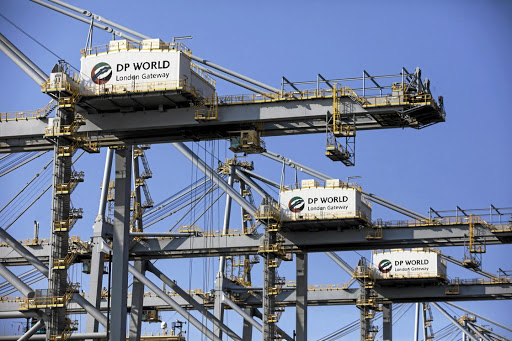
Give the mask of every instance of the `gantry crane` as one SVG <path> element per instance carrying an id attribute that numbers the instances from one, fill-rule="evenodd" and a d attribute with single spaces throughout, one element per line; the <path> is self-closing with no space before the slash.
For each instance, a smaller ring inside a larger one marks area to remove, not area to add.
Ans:
<path id="1" fill-rule="evenodd" d="M 129 339 L 139 340 L 144 286 L 148 287 L 211 339 L 220 340 L 223 332 L 234 340 L 242 339 L 223 323 L 222 312 L 226 305 L 237 311 L 253 326 L 262 331 L 264 340 L 291 339 L 277 324 L 280 314 L 288 303 L 279 300 L 286 284 L 277 272 L 280 262 L 290 260 L 292 253 L 296 255 L 298 276 L 296 285 L 297 307 L 304 328 L 307 303 L 307 252 L 343 249 L 400 247 L 403 241 L 391 235 L 397 226 L 358 221 L 363 241 L 345 240 L 328 228 L 322 241 L 308 240 L 305 233 L 313 228 L 314 222 L 305 222 L 306 232 L 291 231 L 282 220 L 278 202 L 262 190 L 254 180 L 253 167 L 234 158 L 215 171 L 182 143 L 204 139 L 229 139 L 233 152 L 246 154 L 257 153 L 297 166 L 297 163 L 267 151 L 263 141 L 264 136 L 279 136 L 310 133 L 326 133 L 325 155 L 350 167 L 355 164 L 355 139 L 357 131 L 396 128 L 421 129 L 445 120 L 443 98 L 435 100 L 430 91 L 430 80 L 422 80 L 421 69 L 410 72 L 404 68 L 394 75 L 374 76 L 364 70 L 362 78 L 328 79 L 320 74 L 314 81 L 292 82 L 283 77 L 280 89 L 256 81 L 196 56 L 183 44 L 174 40 L 168 43 L 153 39 L 61 1 L 51 0 L 61 6 L 97 19 L 128 34 L 109 29 L 124 39 L 99 47 L 89 46 L 82 51 L 83 60 L 101 55 L 149 51 L 173 54 L 184 60 L 192 75 L 204 88 L 191 81 L 146 82 L 109 85 L 105 79 L 112 76 L 110 66 L 95 64 L 89 80 L 98 86 L 84 87 L 84 73 L 75 76 L 64 61 L 58 63 L 48 76 L 3 37 L 0 47 L 30 75 L 53 100 L 57 108 L 56 117 L 47 117 L 54 104 L 43 110 L 28 113 L 4 113 L 0 118 L 0 151 L 4 153 L 54 150 L 53 210 L 51 240 L 48 260 L 49 268 L 4 230 L 0 230 L 2 239 L 49 278 L 50 295 L 31 300 L 31 288 L 22 287 L 28 298 L 23 309 L 34 312 L 49 311 L 47 329 L 51 339 L 68 339 L 76 325 L 66 318 L 66 312 L 75 302 L 89 314 L 87 332 L 97 333 L 99 324 L 106 325 L 106 318 L 101 312 L 101 289 L 105 258 L 113 263 L 112 316 L 110 323 L 110 339 L 125 339 L 126 328 L 128 272 L 135 276 L 131 311 L 136 328 L 130 331 Z M 180 249 L 175 242 L 183 238 L 212 238 L 206 233 L 190 226 L 177 233 L 157 233 L 156 237 L 175 238 L 165 245 L 143 232 L 143 211 L 153 205 L 145 180 L 151 176 L 144 152 L 146 143 L 171 143 L 227 194 L 225 221 L 218 240 L 212 239 L 211 245 L 189 249 Z M 69 233 L 82 211 L 71 206 L 71 192 L 83 180 L 84 174 L 72 169 L 72 157 L 79 148 L 92 154 L 109 147 L 98 217 L 95 223 L 92 243 L 85 252 L 75 251 L 79 242 L 69 243 Z M 213 302 L 201 306 L 147 259 L 165 257 L 166 248 L 172 249 L 173 255 L 221 255 Z M 481 220 L 471 218 L 447 222 L 426 217 L 358 189 L 367 198 L 415 219 L 409 226 L 424 231 L 449 225 L 470 230 L 469 253 L 484 252 L 482 245 L 507 241 L 510 230 L 493 231 Z M 361 291 L 356 301 L 362 313 L 362 339 L 370 341 L 376 332 L 371 326 L 371 311 L 378 308 L 379 294 L 373 291 L 373 281 L 368 265 L 362 262 L 355 276 L 361 284 Z M 261 302 L 251 304 L 264 308 L 261 312 L 235 295 L 225 294 L 226 286 L 235 292 L 251 286 L 249 254 L 257 254 L 264 258 L 264 275 Z M 90 258 L 91 278 L 89 301 L 77 294 L 75 285 L 67 282 L 67 268 L 79 258 Z M 192 316 L 177 302 L 144 276 L 150 270 L 215 324 L 213 332 Z M 223 239 L 230 236 L 229 219 L 231 199 L 242 207 L 243 228 L 238 242 L 223 244 Z M 215 82 L 210 75 L 235 83 L 253 92 L 249 95 L 221 96 L 215 92 Z M 106 217 L 105 207 L 109 195 L 110 171 L 114 162 L 116 173 L 113 194 L 115 215 L 112 224 Z M 225 282 L 227 254 L 230 266 L 243 266 L 243 272 L 231 283 Z M 253 203 L 250 190 L 256 191 L 264 199 L 259 207 Z M 32 1 L 69 15 L 68 11 L 39 0 Z M 449 243 L 461 245 L 467 238 L 452 235 Z M 264 234 L 255 234 L 256 221 L 264 227 Z M 298 340 L 305 340 L 307 336 L 303 327 L 298 332 Z M 429 240 L 430 245 L 444 245 L 440 238 Z M 92 19 L 91 25 L 103 29 L 107 27 Z M 142 110 L 151 116 L 150 120 L 139 117 Z M 387 239 L 383 239 L 383 229 L 391 229 Z M 215 309 L 213 315 L 204 308 L 209 304 Z M 232 188 L 235 181 L 239 182 L 239 193 Z M 252 318 L 259 315 L 263 323 L 259 324 Z M 316 173 L 319 178 L 325 180 L 331 177 Z M 139 172 L 139 158 L 145 171 Z M 147 202 L 141 200 L 141 186 Z M 128 259 L 135 259 L 134 265 L 129 264 Z M 510 293 L 506 290 L 502 294 L 505 298 Z M 92 338 L 104 337 L 99 333 Z M 158 69 L 165 65 L 154 64 Z"/>

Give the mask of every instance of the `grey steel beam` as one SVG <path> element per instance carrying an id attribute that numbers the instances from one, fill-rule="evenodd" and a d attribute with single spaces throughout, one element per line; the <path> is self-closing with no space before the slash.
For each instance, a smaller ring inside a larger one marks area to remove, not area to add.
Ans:
<path id="1" fill-rule="evenodd" d="M 212 179 L 213 182 L 226 192 L 226 194 L 234 200 L 241 206 L 249 213 L 250 213 L 253 217 L 257 209 L 253 205 L 248 202 L 237 192 L 221 177 L 201 159 L 188 148 L 185 144 L 181 143 L 173 143 L 173 146 L 185 156 L 207 176 Z"/>
<path id="2" fill-rule="evenodd" d="M 418 341 L 419 335 L 419 328 L 420 330 L 419 324 L 420 318 L 419 320 L 420 312 L 420 303 L 418 302 L 416 303 L 415 304 L 415 308 L 414 331 L 414 341 Z"/>
<path id="3" fill-rule="evenodd" d="M 22 319 L 29 318 L 35 318 L 39 317 L 39 316 L 36 311 L 25 311 L 5 310 L 1 309 L 0 312 L 0 319 L 18 319 L 24 318 Z"/>
<path id="4" fill-rule="evenodd" d="M 243 326 L 242 333 L 243 341 L 252 341 L 253 337 L 253 325 L 244 319 L 243 320 Z M 255 309 L 253 308 L 247 307 L 243 309 L 247 315 L 251 316 L 251 319 L 254 315 L 253 311 Z"/>
<path id="5" fill-rule="evenodd" d="M 132 290 L 132 296 L 130 313 L 129 318 L 129 341 L 139 341 L 141 337 L 142 314 L 143 312 L 144 288 L 144 284 L 139 281 L 134 277 L 133 281 Z M 146 260 L 134 262 L 134 267 L 144 276 L 147 269 L 147 266 L 150 262 Z"/>
<path id="6" fill-rule="evenodd" d="M 300 171 L 323 180 L 331 179 L 332 177 L 297 162 L 286 157 L 272 152 L 268 150 L 260 155 L 266 156 L 266 157 L 278 162 L 283 163 L 291 168 L 295 168 Z"/>
<path id="7" fill-rule="evenodd" d="M 313 252 L 323 251 L 352 250 L 370 250 L 395 248 L 428 247 L 463 246 L 467 242 L 468 224 L 442 226 L 444 225 L 400 228 L 385 228 L 381 239 L 366 240 L 367 233 L 373 230 L 368 228 L 358 229 L 345 228 L 341 223 L 338 231 L 318 231 L 313 234 L 309 232 L 300 232 L 284 231 L 280 232 L 284 236 L 283 247 L 284 251 L 294 253 L 302 251 Z M 161 241 L 154 239 L 147 239 L 142 243 L 134 245 L 130 252 L 133 259 L 196 257 L 201 257 L 229 255 L 257 254 L 259 245 L 264 241 L 262 236 L 243 235 L 239 236 L 191 237 L 191 242 L 175 241 Z M 481 239 L 488 245 L 497 245 L 503 243 L 491 231 L 483 229 Z"/>
<path id="8" fill-rule="evenodd" d="M 40 0 L 29 0 L 35 3 L 43 6 L 58 12 L 85 23 L 91 25 L 91 20 L 89 20 L 73 13 L 65 10 L 61 8 L 50 4 Z M 109 33 L 112 33 L 119 37 L 124 38 L 133 42 L 138 42 L 141 40 L 124 33 L 115 30 L 105 25 L 99 24 L 93 21 L 92 22 L 93 26 L 94 26 Z"/>
<path id="9" fill-rule="evenodd" d="M 111 21 L 105 18 L 95 14 L 87 10 L 85 10 L 58 0 L 48 0 L 50 1 L 77 12 L 94 19 L 95 21 L 99 21 L 104 23 L 112 27 L 116 28 L 120 30 L 128 33 L 141 39 L 151 39 L 150 37 L 137 32 L 129 28 Z"/>
<path id="10" fill-rule="evenodd" d="M 84 297 L 77 293 L 74 293 L 71 300 L 75 302 L 84 309 L 86 313 L 92 316 L 101 324 L 105 327 L 107 326 L 107 320 L 106 316 L 103 315 L 100 310 L 87 301 Z"/>
<path id="11" fill-rule="evenodd" d="M 194 308 L 210 320 L 216 325 L 232 339 L 234 340 L 241 341 L 240 337 L 220 320 L 212 314 L 199 302 L 192 296 L 180 287 L 178 286 L 176 282 L 170 279 L 161 271 L 157 268 L 152 263 L 148 263 L 148 270 L 157 276 L 161 281 L 167 285 L 182 298 Z"/>
<path id="12" fill-rule="evenodd" d="M 229 306 L 241 316 L 245 320 L 255 327 L 255 328 L 261 332 L 263 332 L 263 327 L 260 323 L 255 320 L 241 308 L 234 302 L 231 300 L 224 294 L 222 299 L 224 303 L 225 303 Z"/>
<path id="13" fill-rule="evenodd" d="M 476 273 L 488 278 L 496 278 L 497 276 L 487 272 L 480 269 L 468 268 L 464 267 L 464 266 L 463 262 L 453 257 L 443 254 L 441 254 L 441 257 L 450 262 L 457 265 L 465 268 Z"/>
<path id="14" fill-rule="evenodd" d="M 307 253 L 297 253 L 296 256 L 296 341 L 307 341 L 308 330 L 307 326 L 308 322 L 308 257 Z"/>
<path id="15" fill-rule="evenodd" d="M 480 341 L 475 337 L 467 330 L 462 326 L 448 313 L 443 309 L 437 304 L 437 303 L 433 302 L 431 304 L 447 318 L 453 325 L 467 336 L 470 340 L 475 341 Z"/>
<path id="16" fill-rule="evenodd" d="M 115 150 L 115 193 L 114 216 L 113 241 L 112 266 L 112 277 L 114 280 L 112 284 L 112 306 L 110 336 L 112 340 L 124 340 L 126 336 L 127 301 L 128 273 L 128 261 L 130 222 L 131 164 L 132 160 L 131 153 L 131 148 L 127 147 L 128 148 Z"/>
<path id="17" fill-rule="evenodd" d="M 196 65 L 199 69 L 214 76 L 232 83 L 249 90 L 258 93 L 262 95 L 266 95 L 267 94 L 263 91 L 257 88 L 237 80 L 230 77 L 228 77 L 223 74 L 201 66 L 200 65 Z"/>
<path id="18" fill-rule="evenodd" d="M 42 77 L 33 69 L 19 56 L 12 50 L 9 47 L 3 40 L 0 40 L 0 50 L 19 67 L 35 82 L 40 85 L 46 81 L 46 79 Z"/>
<path id="19" fill-rule="evenodd" d="M 424 302 L 422 302 L 421 305 L 422 316 L 423 326 L 422 330 L 423 332 L 423 341 L 426 341 L 427 339 L 427 335 L 428 329 L 427 331 L 428 326 L 427 325 L 427 321 L 426 306 Z"/>
<path id="20" fill-rule="evenodd" d="M 512 332 L 512 328 L 508 327 L 496 322 L 481 315 L 475 313 L 471 311 L 454 304 L 450 302 L 444 302 L 447 304 L 451 306 L 461 310 L 465 312 L 475 316 L 481 319 L 491 323 L 510 332 Z"/>
<path id="21" fill-rule="evenodd" d="M 493 341 L 488 337 L 486 336 L 477 329 L 479 328 L 475 328 L 472 323 L 467 323 L 466 326 L 478 336 L 481 338 L 481 341 Z"/>
<path id="22" fill-rule="evenodd" d="M 234 131 L 253 128 L 256 121 L 261 123 L 266 136 L 274 136 L 313 133 L 325 133 L 325 112 L 332 109 L 332 99 L 311 99 L 298 101 L 290 100 L 282 102 L 254 103 L 250 105 L 233 105 L 225 106 L 219 105 L 218 109 L 219 117 L 215 122 L 203 123 L 195 121 L 195 110 L 191 108 L 183 108 L 169 109 L 164 112 L 148 109 L 144 111 L 153 118 L 149 120 L 142 120 L 140 111 L 130 112 L 111 111 L 108 115 L 99 115 L 92 111 L 86 115 L 86 124 L 80 127 L 79 132 L 86 133 L 91 138 L 100 142 L 102 146 L 111 146 L 118 145 L 124 141 L 131 143 L 162 143 L 182 141 L 191 141 L 203 138 L 218 139 L 230 137 L 228 131 Z M 9 129 L 3 129 L 0 123 L 0 152 L 35 150 L 50 150 L 51 143 L 43 138 L 44 132 L 47 124 L 46 120 L 29 120 L 27 121 L 9 121 Z M 356 105 L 355 111 L 358 115 L 356 121 L 356 129 L 360 131 L 367 129 L 379 129 L 384 128 L 360 106 Z M 83 99 L 78 105 L 87 108 L 87 100 Z M 350 101 L 342 97 L 341 102 Z"/>
<path id="23" fill-rule="evenodd" d="M 332 109 L 332 100 L 324 99 L 294 101 L 290 100 L 282 103 L 257 103 L 249 105 L 218 106 L 219 119 L 212 123 L 198 123 L 194 117 L 194 111 L 190 108 L 182 108 L 170 109 L 163 112 L 147 109 L 146 114 L 151 116 L 152 120 L 141 120 L 140 112 L 112 112 L 107 115 L 98 115 L 92 112 L 87 115 L 86 124 L 80 128 L 79 132 L 87 133 L 90 138 L 100 142 L 102 146 L 113 146 L 121 144 L 125 141 L 129 143 L 162 143 L 182 141 L 191 141 L 199 139 L 220 139 L 229 137 L 229 131 L 235 131 L 253 128 L 255 120 L 261 123 L 266 136 L 276 136 L 315 133 L 325 133 L 325 112 Z M 9 122 L 9 130 L 3 130 L 0 123 L 0 152 L 9 152 L 39 150 L 50 150 L 51 143 L 42 138 L 47 124 L 44 120 L 28 120 L 30 121 Z M 383 129 L 383 127 L 368 114 L 365 109 L 360 106 L 355 126 L 358 131 L 373 129 Z M 174 114 L 169 116 L 169 110 Z M 86 107 L 86 104 L 78 104 Z"/>
<path id="24" fill-rule="evenodd" d="M 34 71 L 38 74 L 40 78 L 46 80 L 50 77 L 46 74 L 22 52 L 13 44 L 2 34 L 0 32 L 0 41 L 2 41 L 9 48 L 24 62 Z"/>
<path id="25" fill-rule="evenodd" d="M 272 198 L 265 190 L 254 181 L 247 175 L 243 172 L 243 170 L 238 167 L 237 166 L 235 171 L 237 176 L 253 189 L 255 191 L 263 198 Z"/>
<path id="26" fill-rule="evenodd" d="M 10 283 L 20 292 L 25 296 L 28 298 L 33 298 L 35 295 L 35 291 L 31 288 L 25 283 L 17 276 L 11 272 L 8 268 L 1 263 L 0 264 L 0 276 L 1 276 Z"/>
<path id="27" fill-rule="evenodd" d="M 422 301 L 434 302 L 459 301 L 480 301 L 484 300 L 493 301 L 500 299 L 512 300 L 512 284 L 489 284 L 485 285 L 464 285 L 460 287 L 460 293 L 456 295 L 446 295 L 444 290 L 449 289 L 449 285 L 439 285 L 425 286 L 417 285 L 409 287 L 391 288 L 379 291 L 377 298 L 378 303 L 386 304 L 394 302 L 407 303 L 414 303 L 418 301 L 417 292 L 422 291 Z M 308 306 L 322 306 L 355 305 L 361 289 L 341 289 L 335 290 L 327 289 L 308 291 Z M 290 307 L 295 307 L 296 303 L 295 287 L 283 287 L 282 292 L 277 295 L 276 302 L 279 306 Z M 261 297 L 256 294 L 250 295 L 253 289 L 232 291 L 248 298 L 237 304 L 242 308 L 250 307 L 255 308 L 261 307 Z M 144 308 L 156 307 L 160 310 L 173 310 L 175 309 L 162 299 L 153 295 L 144 297 Z M 0 310 L 7 314 L 0 317 L 7 318 L 19 309 L 19 302 L 8 302 L 2 301 L 0 305 Z M 172 296 L 176 303 L 186 309 L 195 309 L 187 300 L 177 296 Z M 68 312 L 73 314 L 85 312 L 78 304 L 71 302 L 68 306 Z M 208 300 L 203 302 L 206 309 L 213 309 L 213 300 Z M 101 311 L 107 312 L 107 300 L 102 300 Z M 202 301 L 203 297 L 199 294 L 193 294 L 192 297 L 197 301 Z M 106 325 L 106 316 L 104 320 Z"/>
<path id="28" fill-rule="evenodd" d="M 25 341 L 30 339 L 32 335 L 33 335 L 40 329 L 44 326 L 44 322 L 43 319 L 41 319 L 35 324 L 27 331 L 20 337 L 19 337 L 18 341 Z"/>
<path id="29" fill-rule="evenodd" d="M 96 216 L 96 221 L 104 221 L 105 214 L 107 201 L 108 192 L 110 180 L 110 176 L 112 168 L 112 163 L 114 152 L 114 150 L 110 148 L 107 148 L 106 158 L 102 183 L 100 199 L 97 218 Z"/>
<path id="30" fill-rule="evenodd" d="M 6 243 L 24 259 L 31 265 L 33 266 L 47 277 L 49 276 L 49 272 L 48 267 L 44 264 L 36 257 L 30 252 L 19 242 L 8 233 L 4 229 L 0 227 L 0 238 Z M 49 254 L 49 250 L 47 250 L 47 254 Z"/>
<path id="31" fill-rule="evenodd" d="M 223 72 L 227 74 L 245 81 L 251 84 L 253 84 L 269 91 L 276 93 L 280 93 L 280 90 L 248 77 L 228 69 L 221 66 L 213 63 L 207 60 L 193 55 L 188 56 L 193 60 Z"/>
<path id="32" fill-rule="evenodd" d="M 309 232 L 302 232 L 282 231 L 281 233 L 285 238 L 283 245 L 284 250 L 289 253 L 295 253 L 303 251 L 311 252 L 367 250 L 399 248 L 464 246 L 467 241 L 467 237 L 469 226 L 465 224 L 457 225 L 415 226 L 403 228 L 384 228 L 382 239 L 374 240 L 367 240 L 366 235 L 372 229 L 351 229 L 341 224 L 338 231 L 318 231 L 313 234 Z M 165 259 L 189 257 L 216 257 L 224 255 L 245 255 L 258 253 L 258 246 L 262 244 L 264 237 L 256 235 L 241 235 L 239 236 L 221 236 L 207 237 L 195 236 L 177 240 L 163 240 L 148 238 L 142 243 L 137 243 L 130 249 L 130 260 L 145 259 Z M 47 245 L 23 246 L 13 238 L 5 239 L 4 230 L 0 229 L 0 238 L 4 239 L 11 247 L 0 247 L 0 258 L 6 266 L 25 265 L 36 262 L 47 269 L 41 260 L 47 261 L 50 247 Z M 488 245 L 502 245 L 507 243 L 497 238 L 491 230 L 482 230 L 481 240 Z M 20 247 L 34 257 L 28 260 L 14 252 Z"/>
<path id="33" fill-rule="evenodd" d="M 251 171 L 244 169 L 242 169 L 242 172 L 249 175 L 250 176 L 265 183 L 278 189 L 282 188 L 281 187 L 280 184 L 276 182 L 262 176 Z"/>
<path id="34" fill-rule="evenodd" d="M 369 200 L 380 205 L 393 210 L 397 212 L 410 217 L 414 219 L 421 220 L 428 220 L 428 217 L 415 212 L 411 210 L 391 202 L 377 196 L 371 193 L 366 192 L 362 191 L 360 192 Z"/>
<path id="35" fill-rule="evenodd" d="M 338 255 L 334 252 L 325 252 L 326 255 L 330 258 L 348 274 L 353 277 L 354 269 Z"/>
<path id="36" fill-rule="evenodd" d="M 382 306 L 383 310 L 383 341 L 392 341 L 392 304 L 388 303 L 390 304 L 385 304 Z"/>

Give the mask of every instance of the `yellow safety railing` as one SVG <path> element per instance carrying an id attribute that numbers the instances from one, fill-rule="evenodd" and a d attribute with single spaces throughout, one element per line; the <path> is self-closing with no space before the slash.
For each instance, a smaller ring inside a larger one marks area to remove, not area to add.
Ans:
<path id="1" fill-rule="evenodd" d="M 67 269 L 72 262 L 73 262 L 77 255 L 75 252 L 69 252 L 66 256 L 65 258 L 60 258 L 54 259 L 53 269 Z"/>
<path id="2" fill-rule="evenodd" d="M 414 248 L 406 249 L 408 248 L 392 249 L 384 249 L 374 250 L 373 252 L 374 254 L 391 253 L 403 253 L 404 251 L 411 252 L 433 252 L 441 255 L 441 251 L 439 249 L 435 248 L 423 247 L 425 248 Z"/>
<path id="3" fill-rule="evenodd" d="M 41 85 L 41 90 L 43 93 L 50 92 L 57 92 L 55 91 L 63 92 L 65 91 L 71 93 L 78 92 L 78 84 L 80 83 L 80 79 L 79 75 L 75 73 L 73 76 L 66 75 L 65 79 L 61 79 L 57 81 L 52 81 L 49 79 Z M 76 83 L 72 83 L 67 80 L 67 77 L 72 78 L 70 79 Z"/>
<path id="4" fill-rule="evenodd" d="M 71 180 L 67 183 L 56 184 L 56 194 L 67 194 L 71 193 L 78 184 L 79 182 L 83 182 L 84 180 L 84 173 L 83 171 L 79 172 L 73 171 L 71 175 Z"/>
<path id="5" fill-rule="evenodd" d="M 183 89 L 198 96 L 197 91 L 193 88 L 188 86 L 186 80 L 170 80 L 166 81 L 140 82 L 135 83 L 115 84 L 105 84 L 97 86 L 96 85 L 90 86 L 84 86 L 82 90 L 82 95 L 85 96 L 109 94 L 116 94 L 139 93 L 144 92 L 165 91 L 170 90 Z"/>
<path id="6" fill-rule="evenodd" d="M 56 102 L 52 99 L 45 107 L 41 108 L 31 111 L 9 112 L 0 113 L 0 122 L 28 120 L 33 119 L 38 119 L 42 118 L 47 117 L 52 110 L 56 107 Z"/>
<path id="7" fill-rule="evenodd" d="M 62 307 L 66 305 L 73 295 L 79 288 L 79 284 L 75 283 L 70 285 L 63 296 L 46 296 L 40 297 L 28 298 L 22 301 L 20 305 L 20 310 L 37 309 L 45 308 L 50 307 Z"/>
<path id="8" fill-rule="evenodd" d="M 173 42 L 158 44 L 150 44 L 143 42 L 136 42 L 120 41 L 116 44 L 112 42 L 108 44 L 91 47 L 81 50 L 81 55 L 85 57 L 93 55 L 106 54 L 114 52 L 125 51 L 168 51 L 175 50 L 180 51 L 188 55 L 191 55 L 192 51 L 181 42 Z"/>
<path id="9" fill-rule="evenodd" d="M 462 216 L 464 217 L 454 217 L 436 218 L 417 220 L 409 220 L 383 221 L 379 221 L 373 222 L 374 225 L 383 227 L 384 228 L 416 227 L 429 226 L 451 225 L 455 225 L 470 224 L 470 217 Z M 474 223 L 479 224 L 486 227 L 490 227 L 487 223 L 479 217 L 473 215 Z"/>
<path id="10" fill-rule="evenodd" d="M 301 190 L 305 188 L 331 188 L 350 189 L 354 189 L 360 192 L 362 191 L 362 187 L 355 183 L 352 183 L 340 182 L 340 186 L 332 186 L 334 185 L 328 186 L 326 185 L 325 181 L 319 181 L 313 186 L 302 186 L 300 183 L 283 186 L 281 189 L 281 192 L 288 191 L 297 191 Z M 371 207 L 371 203 L 366 200 L 365 204 L 366 202 Z"/>
<path id="11" fill-rule="evenodd" d="M 214 87 L 216 86 L 216 80 L 214 79 L 207 73 L 198 67 L 198 65 L 192 62 L 191 61 L 190 66 L 191 70 L 197 74 L 202 78 L 205 80 Z"/>
<path id="12" fill-rule="evenodd" d="M 359 210 L 355 211 L 337 212 L 326 212 L 322 211 L 317 213 L 303 213 L 283 212 L 281 217 L 283 221 L 310 220 L 323 220 L 346 219 L 360 219 L 369 222 L 368 217 L 364 213 Z"/>

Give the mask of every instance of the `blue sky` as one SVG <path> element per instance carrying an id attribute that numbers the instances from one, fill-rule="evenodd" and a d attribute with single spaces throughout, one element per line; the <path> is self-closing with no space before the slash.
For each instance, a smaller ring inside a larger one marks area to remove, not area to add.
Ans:
<path id="1" fill-rule="evenodd" d="M 418 65 L 431 81 L 431 89 L 435 96 L 444 96 L 448 121 L 422 130 L 399 129 L 360 132 L 356 141 L 357 165 L 351 169 L 324 157 L 325 139 L 324 134 L 265 138 L 268 149 L 315 168 L 334 177 L 362 176 L 358 181 L 364 189 L 423 214 L 431 207 L 440 210 L 463 208 L 510 207 L 512 201 L 511 156 L 512 138 L 508 99 L 512 90 L 512 72 L 508 64 L 512 50 L 512 3 L 505 1 L 397 1 L 393 2 L 369 1 L 269 1 L 247 2 L 223 1 L 70 1 L 69 2 L 147 35 L 169 41 L 175 36 L 192 35 L 193 39 L 186 42 L 194 54 L 278 88 L 283 75 L 292 81 L 315 80 L 317 73 L 329 78 L 360 76 L 363 70 L 376 74 L 400 73 L 402 65 L 411 71 Z M 88 26 L 27 1 L 3 0 L 0 4 L 0 12 L 55 53 L 76 67 L 80 66 L 80 50 L 85 44 Z M 167 144 L 152 147 L 148 154 L 154 176 L 148 183 L 155 202 L 160 201 L 200 176 L 180 154 Z M 0 112 L 42 108 L 49 100 L 32 81 L 4 55 L 0 53 L 0 71 L 3 76 L 0 85 Z M 85 155 L 75 167 L 86 172 L 86 182 L 72 195 L 75 206 L 84 208 L 87 216 L 76 225 L 73 232 L 85 239 L 89 236 L 96 211 L 105 152 L 98 155 Z M 355 307 L 331 307 L 310 309 L 309 338 L 314 340 L 352 321 L 358 312 Z M 172 276 L 185 286 L 190 277 L 191 287 L 211 286 L 216 272 L 216 260 L 198 260 L 159 263 L 169 265 Z M 57 59 L 0 18 L 0 31 L 46 72 L 50 72 Z M 311 255 L 310 284 L 344 283 L 349 278 L 322 254 Z M 0 179 L 1 206 L 25 184 L 44 163 L 46 156 Z M 9 231 L 19 238 L 27 238 L 31 233 L 33 219 L 40 220 L 42 231 L 48 231 L 50 199 L 48 194 Z M 489 301 L 462 305 L 510 326 L 512 322 L 509 312 L 512 306 L 508 301 Z M 484 256 L 483 269 L 494 274 L 498 268 L 511 269 L 511 262 L 502 256 L 512 251 L 511 246 L 494 246 Z M 281 166 L 259 156 L 251 156 L 257 171 L 279 182 Z M 410 310 L 393 331 L 400 340 L 411 339 L 412 314 Z M 230 156 L 225 141 L 200 143 L 206 148 L 215 151 L 221 160 Z M 290 307 L 283 316 L 282 328 L 292 333 L 295 312 Z M 219 94 L 238 94 L 246 91 L 220 81 L 217 88 Z M 395 219 L 399 215 L 374 206 L 374 218 Z M 106 44 L 112 37 L 95 29 L 93 45 Z M 449 276 L 471 278 L 477 275 L 449 267 Z M 353 252 L 339 253 L 354 266 L 359 256 Z M 219 219 L 216 214 L 212 219 L 200 223 L 218 229 Z M 285 264 L 280 271 L 293 280 L 292 264 Z M 462 259 L 462 247 L 443 251 Z M 436 314 L 435 330 L 448 323 Z M 190 327 L 190 340 L 198 339 L 197 333 Z M 159 325 L 147 325 L 147 331 L 158 331 Z M 293 182 L 293 171 L 286 173 L 287 182 Z M 239 321 L 230 311 L 229 322 Z M 171 314 L 166 314 L 164 319 L 175 319 Z M 165 223 L 154 228 L 169 228 Z M 369 258 L 371 252 L 360 252 Z M 214 209 L 222 212 L 222 204 Z M 194 150 L 204 153 L 197 145 Z"/>

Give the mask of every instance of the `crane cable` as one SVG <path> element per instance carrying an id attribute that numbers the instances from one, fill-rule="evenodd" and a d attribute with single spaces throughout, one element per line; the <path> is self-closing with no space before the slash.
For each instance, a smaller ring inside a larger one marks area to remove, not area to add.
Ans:
<path id="1" fill-rule="evenodd" d="M 61 57 L 55 53 L 46 46 L 40 42 L 35 38 L 18 26 L 13 22 L 10 20 L 0 12 L 0 17 L 1 17 L 17 29 L 44 49 L 56 57 L 60 60 L 64 60 L 65 59 Z M 72 65 L 68 63 L 72 68 L 79 72 L 81 71 Z"/>

